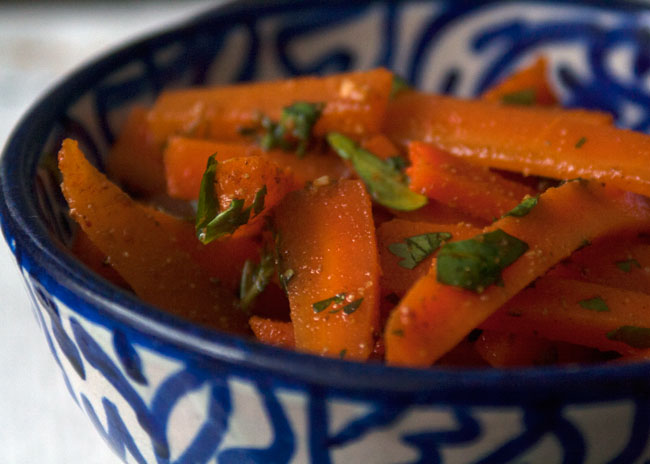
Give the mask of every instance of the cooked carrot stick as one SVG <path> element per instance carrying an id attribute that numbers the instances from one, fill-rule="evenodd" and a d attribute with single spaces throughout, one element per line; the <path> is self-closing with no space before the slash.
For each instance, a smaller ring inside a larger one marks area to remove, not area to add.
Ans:
<path id="1" fill-rule="evenodd" d="M 439 247 L 448 240 L 462 240 L 478 234 L 480 230 L 466 223 L 452 224 L 439 224 L 407 221 L 400 219 L 394 219 L 383 224 L 377 228 L 377 238 L 382 274 L 380 280 L 381 294 L 386 295 L 393 293 L 401 297 L 421 277 L 428 272 L 436 250 L 427 248 L 432 243 L 426 240 L 422 243 L 425 234 L 448 234 L 450 238 L 442 237 L 439 243 Z M 406 259 L 404 253 L 395 254 L 395 246 L 401 246 L 406 252 L 408 247 L 413 249 L 405 255 L 415 255 L 416 259 L 423 257 L 416 261 Z M 419 241 L 408 243 L 408 238 L 420 237 Z"/>
<path id="2" fill-rule="evenodd" d="M 345 180 L 331 185 L 310 188 L 290 193 L 276 210 L 276 224 L 281 263 L 281 272 L 286 280 L 297 349 L 329 356 L 361 360 L 367 359 L 373 350 L 374 342 L 373 333 L 377 330 L 379 311 L 379 263 L 369 194 L 361 181 Z"/>
<path id="3" fill-rule="evenodd" d="M 338 156 L 316 152 L 311 152 L 302 157 L 276 149 L 265 152 L 257 146 L 249 143 L 237 142 L 219 142 L 208 140 L 179 137 L 172 137 L 164 152 L 164 160 L 168 194 L 173 197 L 190 200 L 197 199 L 201 180 L 206 167 L 207 159 L 215 153 L 218 163 L 234 157 L 258 156 L 268 159 L 284 169 L 291 171 L 298 185 L 303 185 L 310 181 L 326 176 L 331 180 L 350 176 L 350 170 Z"/>
<path id="4" fill-rule="evenodd" d="M 549 272 L 550 275 L 606 285 L 622 289 L 650 294 L 650 244 L 647 237 L 634 234 L 626 234 L 605 237 L 588 246 L 583 248 L 576 252 Z"/>
<path id="5" fill-rule="evenodd" d="M 165 189 L 165 181 L 162 157 L 162 145 L 155 140 L 149 126 L 147 119 L 148 110 L 140 106 L 135 106 L 129 114 L 114 145 L 111 149 L 106 162 L 108 176 L 125 186 L 129 191 L 143 195 L 153 195 L 163 193 Z"/>
<path id="6" fill-rule="evenodd" d="M 70 251 L 80 260 L 93 271 L 112 283 L 120 287 L 129 288 L 128 284 L 110 264 L 107 260 L 105 255 L 98 249 L 82 229 L 78 229 L 76 233 L 73 241 L 70 247 Z"/>
<path id="7" fill-rule="evenodd" d="M 271 345 L 291 349 L 295 348 L 295 342 L 292 323 L 288 322 L 278 321 L 254 316 L 249 319 L 249 324 L 258 341 Z"/>
<path id="8" fill-rule="evenodd" d="M 445 205 L 431 199 L 425 206 L 414 211 L 403 211 L 391 210 L 391 214 L 397 218 L 415 222 L 428 222 L 438 224 L 448 224 L 467 223 L 480 228 L 484 227 L 490 222 L 483 219 L 472 216 L 456 208 Z"/>
<path id="9" fill-rule="evenodd" d="M 244 207 L 249 207 L 253 202 L 258 192 L 265 187 L 266 193 L 262 210 L 245 224 L 240 226 L 234 233 L 234 237 L 244 237 L 256 235 L 263 227 L 265 218 L 287 193 L 298 188 L 290 172 L 280 168 L 273 162 L 265 158 L 254 156 L 249 157 L 231 158 L 218 165 L 216 180 L 216 189 L 219 199 L 221 211 L 226 211 L 234 199 L 244 199 Z"/>
<path id="10" fill-rule="evenodd" d="M 392 102 L 387 119 L 388 135 L 399 141 L 420 140 L 433 143 L 455 155 L 464 157 L 482 165 L 560 179 L 581 177 L 599 180 L 623 189 L 650 196 L 650 136 L 584 120 L 577 116 L 582 113 L 586 116 L 595 114 L 585 111 L 506 106 L 482 101 L 469 101 L 431 95 L 405 95 Z"/>
<path id="11" fill-rule="evenodd" d="M 555 344 L 547 339 L 528 333 L 524 334 L 509 332 L 504 332 L 500 330 L 483 330 L 474 344 L 474 348 L 481 357 L 493 367 L 511 367 L 541 365 L 550 364 L 557 361 L 554 356 Z"/>
<path id="12" fill-rule="evenodd" d="M 327 103 L 314 129 L 314 133 L 321 136 L 331 131 L 335 131 L 358 137 L 380 132 L 392 82 L 392 74 L 383 68 L 369 71 L 346 73 L 323 77 L 303 77 L 274 82 L 261 82 L 214 88 L 193 89 L 165 91 L 158 99 L 149 116 L 149 121 L 157 140 L 162 141 L 175 134 L 222 140 L 242 140 L 241 130 L 255 124 L 261 114 L 277 121 L 283 108 L 299 101 Z"/>
<path id="13" fill-rule="evenodd" d="M 415 191 L 449 206 L 461 209 L 471 215 L 490 221 L 501 216 L 518 205 L 526 195 L 531 196 L 535 195 L 535 191 L 521 184 L 510 181 L 482 166 L 473 165 L 462 159 L 446 153 L 433 145 L 420 142 L 410 142 L 409 147 L 409 157 L 412 165 L 406 171 L 410 178 L 410 188 Z"/>
<path id="14" fill-rule="evenodd" d="M 538 105 L 553 105 L 558 103 L 558 99 L 551 88 L 548 81 L 548 61 L 543 57 L 538 57 L 532 64 L 517 71 L 511 74 L 493 87 L 484 92 L 481 98 L 487 101 L 507 102 L 509 97 L 513 97 L 516 95 L 524 95 L 523 92 L 529 92 L 532 98 L 532 102 Z"/>
<path id="15" fill-rule="evenodd" d="M 596 348 L 600 350 L 612 350 L 630 354 L 642 347 L 643 337 L 635 347 L 635 339 L 615 335 L 617 330 L 623 327 L 634 327 L 638 329 L 646 329 L 645 348 L 650 348 L 650 296 L 646 294 L 617 289 L 607 286 L 553 277 L 543 277 L 537 281 L 533 287 L 526 289 L 517 295 L 483 323 L 482 328 L 505 330 L 525 334 L 538 334 L 548 339 L 568 342 Z"/>
<path id="16" fill-rule="evenodd" d="M 416 366 L 428 366 L 451 348 L 513 296 L 555 264 L 568 256 L 585 241 L 621 230 L 640 230 L 650 227 L 650 208 L 644 197 L 603 186 L 595 182 L 575 181 L 548 190 L 540 196 L 538 203 L 523 217 L 506 216 L 485 229 L 486 233 L 501 230 L 515 240 L 504 240 L 499 245 L 518 242 L 527 245 L 528 250 L 503 270 L 500 278 L 503 285 L 475 286 L 473 291 L 442 283 L 438 279 L 445 280 L 439 272 L 431 272 L 417 281 L 390 316 L 385 333 L 387 351 L 386 358 L 389 363 Z M 478 244 L 487 239 L 479 237 Z"/>
<path id="17" fill-rule="evenodd" d="M 59 153 L 59 167 L 63 175 L 62 190 L 70 208 L 70 213 L 93 242 L 108 258 L 110 263 L 128 283 L 138 296 L 145 301 L 190 321 L 230 332 L 244 333 L 248 330 L 246 318 L 236 309 L 230 292 L 215 284 L 187 254 L 179 249 L 174 238 L 169 236 L 159 222 L 142 207 L 131 199 L 87 161 L 75 141 L 66 138 Z"/>
<path id="18" fill-rule="evenodd" d="M 382 159 L 387 159 L 393 157 L 400 156 L 400 151 L 390 139 L 383 134 L 374 134 L 361 140 L 360 145 L 362 148 L 372 153 L 376 156 Z"/>

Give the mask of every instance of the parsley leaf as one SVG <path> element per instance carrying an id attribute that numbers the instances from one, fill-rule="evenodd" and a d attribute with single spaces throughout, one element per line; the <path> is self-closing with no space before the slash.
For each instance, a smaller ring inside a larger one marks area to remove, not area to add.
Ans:
<path id="1" fill-rule="evenodd" d="M 219 212 L 219 205 L 214 186 L 216 175 L 217 162 L 213 154 L 208 160 L 207 166 L 202 178 L 199 195 L 195 228 L 197 237 L 202 243 L 206 244 L 226 235 L 234 233 L 238 227 L 247 223 L 251 217 L 251 213 L 254 212 L 253 217 L 258 215 L 263 209 L 267 190 L 265 185 L 256 192 L 253 202 L 249 207 L 244 208 L 244 199 L 233 198 L 229 206 L 225 211 Z"/>
<path id="2" fill-rule="evenodd" d="M 260 140 L 260 144 L 263 149 L 267 151 L 277 147 L 287 151 L 295 151 L 299 157 L 303 157 L 310 141 L 312 130 L 320 117 L 325 106 L 324 103 L 297 102 L 292 105 L 284 108 L 279 122 L 275 122 L 267 117 L 261 117 L 261 125 L 265 132 Z"/>
<path id="3" fill-rule="evenodd" d="M 506 94 L 501 97 L 501 102 L 508 105 L 531 106 L 536 102 L 536 92 L 534 88 L 530 88 L 517 91 Z"/>
<path id="4" fill-rule="evenodd" d="M 396 256 L 403 258 L 398 264 L 402 267 L 408 269 L 413 269 L 421 262 L 440 247 L 442 243 L 451 239 L 452 235 L 447 232 L 436 232 L 418 235 L 406 238 L 403 242 L 392 243 L 388 247 L 389 251 Z"/>
<path id="5" fill-rule="evenodd" d="M 364 182 L 371 195 L 379 204 L 396 210 L 407 211 L 415 210 L 427 204 L 428 198 L 409 189 L 406 177 L 398 170 L 388 163 L 360 147 L 351 139 L 339 133 L 330 133 L 327 137 L 328 142 L 341 158 L 351 161 L 356 172 Z"/>
<path id="6" fill-rule="evenodd" d="M 391 86 L 391 89 L 389 97 L 390 99 L 394 99 L 398 95 L 403 92 L 412 89 L 411 85 L 402 77 L 396 74 L 393 74 L 393 78 Z"/>
<path id="7" fill-rule="evenodd" d="M 576 142 L 575 147 L 575 148 L 579 149 L 580 148 L 586 143 L 587 139 L 587 138 L 583 136 Z"/>
<path id="8" fill-rule="evenodd" d="M 521 203 L 516 206 L 511 210 L 503 215 L 503 217 L 511 216 L 514 217 L 524 217 L 537 205 L 538 201 L 538 196 L 530 197 L 532 196 L 526 196 Z"/>
<path id="9" fill-rule="evenodd" d="M 592 298 L 579 301 L 578 304 L 582 307 L 586 309 L 598 312 L 609 312 L 610 309 L 604 300 L 600 297 L 597 296 Z"/>
<path id="10" fill-rule="evenodd" d="M 274 254 L 265 250 L 262 255 L 260 262 L 255 266 L 251 260 L 246 261 L 243 267 L 239 293 L 240 303 L 240 307 L 247 312 L 249 308 L 258 295 L 262 293 L 270 281 L 275 271 L 275 259 Z"/>
<path id="11" fill-rule="evenodd" d="M 641 268 L 641 266 L 639 262 L 635 259 L 631 258 L 626 260 L 618 261 L 615 263 L 618 268 L 622 271 L 626 273 L 632 272 L 631 271 L 633 266 L 638 267 L 636 268 Z"/>
<path id="12" fill-rule="evenodd" d="M 332 304 L 339 304 L 345 301 L 345 293 L 340 293 L 334 296 L 317 302 L 312 304 L 312 307 L 315 313 L 319 313 L 323 311 L 328 308 Z"/>
<path id="13" fill-rule="evenodd" d="M 518 258 L 529 249 L 527 244 L 501 230 L 497 230 L 479 235 L 471 239 L 445 244 L 438 253 L 437 262 L 437 278 L 439 282 L 473 291 L 480 294 L 490 285 L 501 282 L 501 271 L 518 259 Z"/>
<path id="14" fill-rule="evenodd" d="M 638 349 L 645 349 L 650 348 L 650 328 L 625 325 L 627 326 L 622 326 L 606 334 L 608 339 L 621 342 Z"/>
<path id="15" fill-rule="evenodd" d="M 358 299 L 351 302 L 343 307 L 343 312 L 348 315 L 354 313 L 360 306 L 363 301 L 364 297 Z"/>

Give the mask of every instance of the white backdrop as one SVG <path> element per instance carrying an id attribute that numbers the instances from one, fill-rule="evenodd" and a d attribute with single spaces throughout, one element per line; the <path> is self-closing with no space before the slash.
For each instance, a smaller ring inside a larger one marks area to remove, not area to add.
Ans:
<path id="1" fill-rule="evenodd" d="M 0 244 L 0 412 L 0 463 L 7 464 L 106 464 L 120 462 L 70 397 L 29 306 L 27 294 L 9 250 L 3 239 Z M 173 23 L 193 15 L 216 2 L 194 0 L 182 2 L 118 2 L 113 4 L 92 2 L 35 4 L 28 2 L 7 5 L 0 2 L 0 146 L 4 146 L 12 128 L 31 103 L 65 74 L 84 61 L 118 44 L 164 25 Z"/>

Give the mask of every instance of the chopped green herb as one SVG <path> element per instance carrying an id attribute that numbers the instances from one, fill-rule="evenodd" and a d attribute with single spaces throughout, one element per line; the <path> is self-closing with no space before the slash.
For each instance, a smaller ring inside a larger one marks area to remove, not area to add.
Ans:
<path id="1" fill-rule="evenodd" d="M 345 357 L 347 353 L 347 349 L 342 349 L 339 354 L 340 359 L 346 358 Z"/>
<path id="2" fill-rule="evenodd" d="M 586 143 L 587 139 L 587 138 L 583 136 L 576 142 L 575 147 L 579 149 L 580 148 Z"/>
<path id="3" fill-rule="evenodd" d="M 393 336 L 404 337 L 404 330 L 402 329 L 396 329 L 391 332 Z"/>
<path id="4" fill-rule="evenodd" d="M 609 312 L 610 310 L 607 304 L 602 298 L 597 296 L 595 297 L 579 301 L 579 305 L 584 308 L 590 310 L 598 312 Z"/>
<path id="5" fill-rule="evenodd" d="M 437 262 L 437 278 L 439 282 L 473 291 L 481 294 L 489 285 L 501 283 L 501 271 L 517 260 L 520 256 L 528 250 L 528 245 L 524 242 L 499 229 L 479 235 L 471 239 L 444 244 L 438 253 Z"/>
<path id="6" fill-rule="evenodd" d="M 412 89 L 411 85 L 402 77 L 394 73 L 392 82 L 390 95 L 390 99 L 394 99 L 398 95 L 403 92 Z"/>
<path id="7" fill-rule="evenodd" d="M 529 106 L 533 105 L 536 101 L 536 92 L 534 88 L 530 88 L 522 90 L 503 95 L 501 99 L 501 102 L 508 105 L 514 105 Z"/>
<path id="8" fill-rule="evenodd" d="M 393 243 L 388 246 L 389 251 L 396 256 L 403 258 L 398 264 L 407 269 L 413 269 L 427 257 L 433 253 L 446 241 L 451 240 L 452 236 L 449 232 L 437 232 L 419 235 L 406 238 L 403 242 Z"/>
<path id="9" fill-rule="evenodd" d="M 332 304 L 338 304 L 342 303 L 345 299 L 345 293 L 340 293 L 330 298 L 323 300 L 317 302 L 312 304 L 312 307 L 315 313 L 319 313 L 323 311 L 328 308 Z"/>
<path id="10" fill-rule="evenodd" d="M 619 341 L 637 349 L 645 349 L 650 348 L 650 328 L 633 326 L 626 325 L 607 333 L 607 338 L 615 341 Z"/>
<path id="11" fill-rule="evenodd" d="M 279 276 L 282 284 L 285 289 L 286 289 L 287 285 L 292 278 L 294 277 L 295 273 L 292 269 L 288 269 Z"/>
<path id="12" fill-rule="evenodd" d="M 631 271 L 633 266 L 638 267 L 636 268 L 641 268 L 640 264 L 637 260 L 632 258 L 633 259 L 622 260 L 624 261 L 618 261 L 615 263 L 618 268 L 622 271 L 626 273 L 632 272 Z"/>
<path id="13" fill-rule="evenodd" d="M 268 151 L 273 148 L 280 148 L 286 151 L 295 151 L 299 157 L 304 156 L 312 135 L 312 130 L 320 117 L 325 106 L 324 103 L 297 102 L 292 105 L 284 108 L 279 122 L 277 123 L 266 117 L 261 118 L 260 125 L 265 131 L 260 141 L 261 148 Z"/>
<path id="14" fill-rule="evenodd" d="M 343 312 L 348 315 L 354 313 L 360 306 L 363 301 L 363 297 L 353 301 L 343 307 Z"/>
<path id="15" fill-rule="evenodd" d="M 397 171 L 402 172 L 405 170 L 408 165 L 408 163 L 406 159 L 401 156 L 398 155 L 387 158 L 385 161 L 391 168 Z"/>
<path id="16" fill-rule="evenodd" d="M 538 196 L 530 197 L 532 196 L 527 196 L 522 200 L 523 201 L 511 210 L 509 212 L 505 213 L 503 217 L 510 216 L 517 217 L 521 217 L 525 216 L 537 205 L 538 201 Z"/>
<path id="17" fill-rule="evenodd" d="M 255 266 L 252 261 L 248 260 L 245 263 L 242 272 L 239 295 L 240 299 L 240 307 L 247 312 L 249 308 L 259 294 L 263 292 L 275 272 L 275 259 L 273 253 L 265 250 L 262 255 L 260 262 Z"/>
<path id="18" fill-rule="evenodd" d="M 402 173 L 386 162 L 360 147 L 351 139 L 339 133 L 330 133 L 327 137 L 328 142 L 341 158 L 351 161 L 357 174 L 363 180 L 371 195 L 379 204 L 396 210 L 409 211 L 416 210 L 427 204 L 427 198 L 409 189 L 406 178 Z"/>

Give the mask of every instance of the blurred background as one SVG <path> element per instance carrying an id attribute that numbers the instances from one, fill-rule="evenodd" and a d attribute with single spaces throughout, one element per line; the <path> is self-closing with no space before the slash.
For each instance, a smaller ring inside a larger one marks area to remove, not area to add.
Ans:
<path id="1" fill-rule="evenodd" d="M 13 127 L 32 102 L 69 72 L 87 60 L 117 45 L 165 25 L 179 22 L 223 1 L 179 1 L 99 2 L 95 1 L 9 2 L 0 0 L 0 148 L 4 146 Z M 0 401 L 0 464 L 113 464 L 119 461 L 70 397 L 29 306 L 27 294 L 12 256 L 3 240 L 0 244 Z"/>

